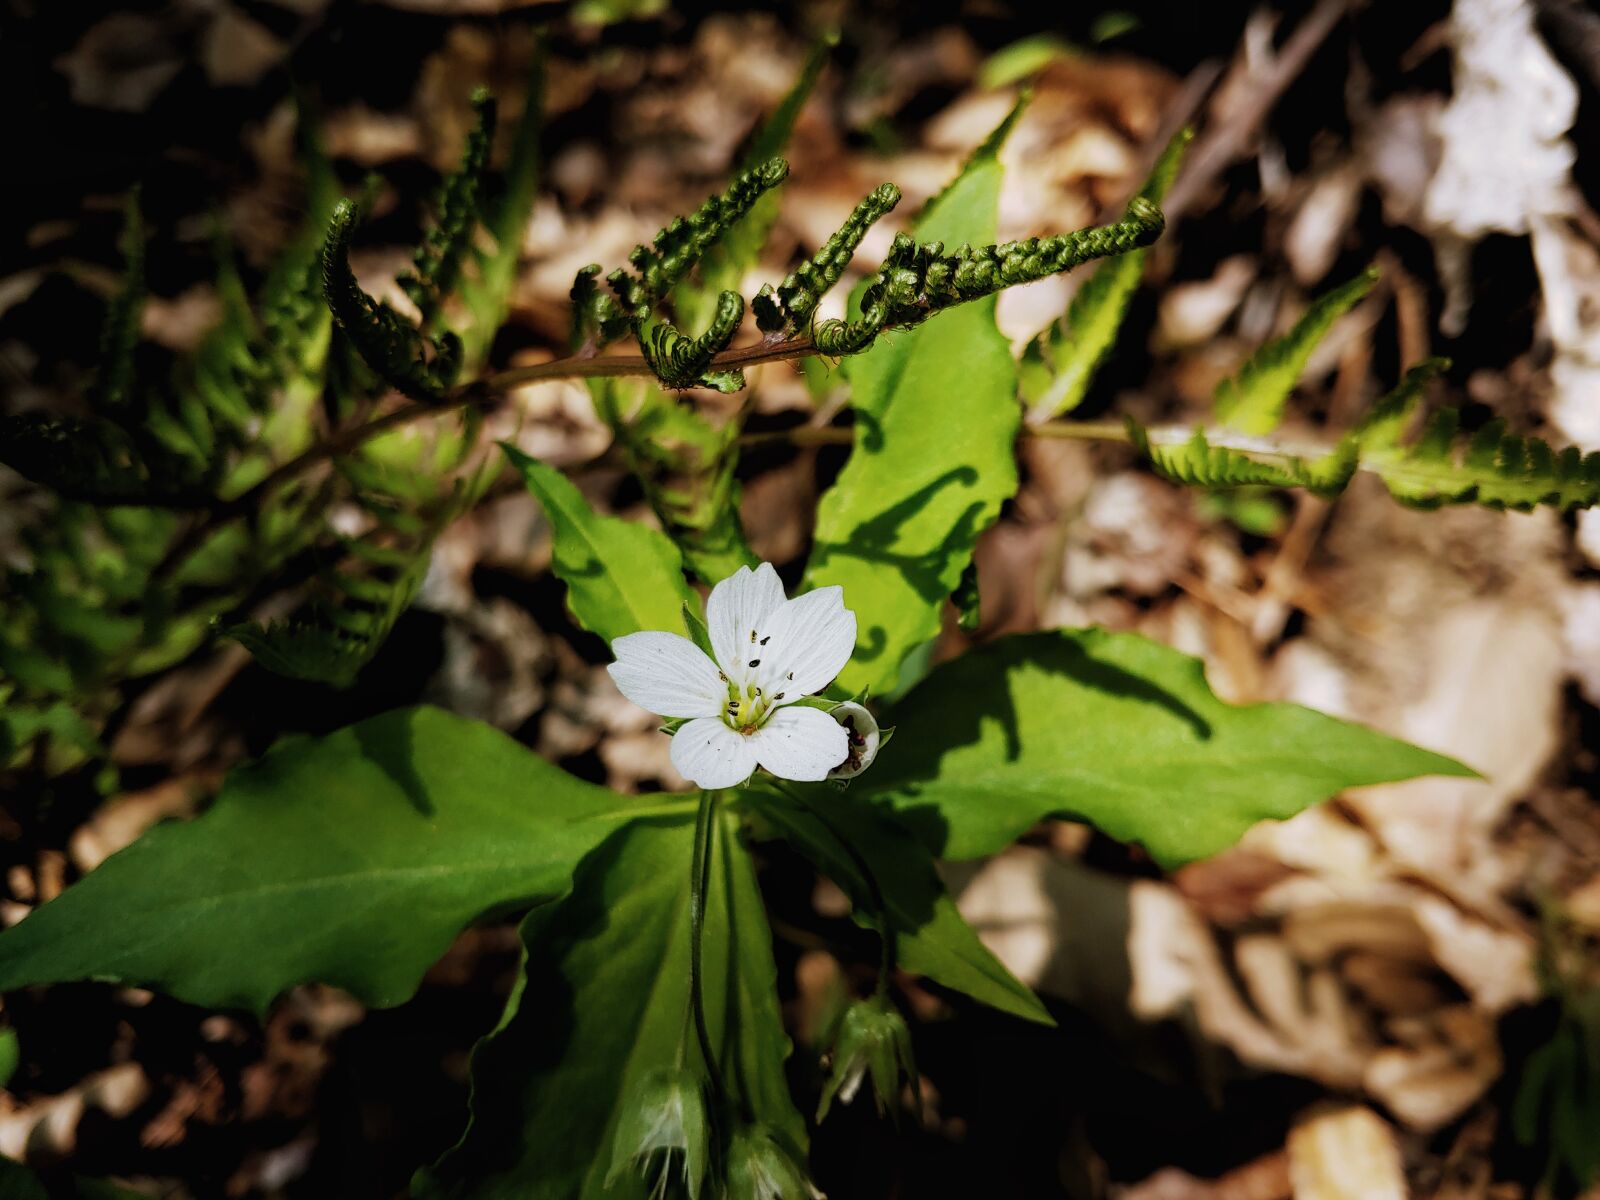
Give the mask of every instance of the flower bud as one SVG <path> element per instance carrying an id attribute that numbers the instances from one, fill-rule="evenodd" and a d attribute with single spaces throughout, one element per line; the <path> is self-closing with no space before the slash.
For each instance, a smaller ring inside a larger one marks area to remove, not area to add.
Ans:
<path id="1" fill-rule="evenodd" d="M 830 772 L 828 778 L 835 780 L 849 780 L 864 771 L 877 755 L 881 741 L 881 734 L 877 721 L 866 707 L 853 701 L 846 701 L 832 708 L 831 715 L 845 729 L 848 736 L 848 750 L 845 760 Z"/>
<path id="2" fill-rule="evenodd" d="M 897 1114 L 902 1073 L 911 1084 L 920 1109 L 919 1078 L 915 1066 L 909 1031 L 903 1018 L 883 995 L 851 1004 L 840 1021 L 831 1056 L 832 1068 L 821 1095 L 817 1121 L 824 1119 L 836 1095 L 842 1103 L 851 1103 L 863 1080 L 870 1076 L 880 1116 L 886 1109 Z"/>
<path id="3" fill-rule="evenodd" d="M 681 1177 L 691 1200 L 698 1195 L 709 1157 L 708 1120 L 700 1078 L 688 1070 L 678 1067 L 658 1069 L 648 1073 L 628 1102 L 618 1122 L 606 1185 L 608 1189 L 623 1171 L 632 1167 L 646 1179 L 652 1197 L 665 1196 L 673 1169 L 681 1165 Z"/>
<path id="4" fill-rule="evenodd" d="M 824 1200 L 821 1194 L 810 1182 L 803 1168 L 780 1142 L 769 1128 L 763 1125 L 753 1125 L 739 1129 L 733 1136 L 727 1152 L 723 1195 L 726 1200 Z"/>

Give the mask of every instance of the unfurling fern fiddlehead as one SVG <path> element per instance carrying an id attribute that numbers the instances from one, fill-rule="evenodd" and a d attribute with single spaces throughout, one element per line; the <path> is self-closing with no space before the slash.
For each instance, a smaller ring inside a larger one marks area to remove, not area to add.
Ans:
<path id="1" fill-rule="evenodd" d="M 827 320 L 816 328 L 814 340 L 820 352 L 834 356 L 860 353 L 885 329 L 913 326 L 949 307 L 1074 268 L 1082 263 L 1150 245 L 1164 229 L 1164 217 L 1156 206 L 1142 196 L 1134 198 L 1121 222 L 1066 234 L 983 247 L 961 246 L 947 255 L 941 242 L 919 243 L 904 233 L 896 237 L 884 264 L 863 293 L 859 320 Z"/>
<path id="2" fill-rule="evenodd" d="M 890 182 L 881 185 L 859 203 L 837 232 L 831 235 L 819 250 L 787 276 L 777 287 L 775 301 L 770 285 L 763 287 L 752 302 L 759 328 L 768 333 L 781 332 L 785 327 L 802 329 L 810 319 L 823 295 L 837 283 L 872 224 L 894 209 L 901 199 L 901 190 Z"/>
<path id="3" fill-rule="evenodd" d="M 360 287 L 349 264 L 349 245 L 359 213 L 355 203 L 344 199 L 335 207 L 322 256 L 324 291 L 333 316 L 370 367 L 391 387 L 414 400 L 436 403 L 454 381 L 460 358 L 460 341 L 453 333 L 445 332 L 436 340 L 426 338 L 387 303 L 370 298 Z"/>
<path id="4" fill-rule="evenodd" d="M 744 387 L 744 376 L 738 371 L 724 373 L 710 379 L 704 377 L 714 356 L 729 345 L 744 317 L 744 300 L 737 292 L 725 291 L 720 294 L 712 321 L 706 333 L 697 338 L 688 337 L 670 323 L 664 321 L 651 328 L 641 344 L 644 356 L 657 378 L 668 388 L 682 389 L 709 383 L 721 390 L 732 391 Z"/>

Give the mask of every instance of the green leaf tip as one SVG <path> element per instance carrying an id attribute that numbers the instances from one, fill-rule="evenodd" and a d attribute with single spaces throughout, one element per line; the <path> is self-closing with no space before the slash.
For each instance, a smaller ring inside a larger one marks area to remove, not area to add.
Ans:
<path id="1" fill-rule="evenodd" d="M 1081 405 L 1100 366 L 1115 343 L 1144 267 L 1144 249 L 1138 247 L 1100 264 L 1074 295 L 1064 317 L 1026 347 L 1019 376 L 1019 387 L 1033 422 L 1067 413 Z M 1125 218 L 1144 224 L 1152 241 L 1164 232 L 1166 219 L 1159 206 L 1176 175 L 1194 132 L 1186 126 L 1170 139 L 1142 186 L 1130 201 Z"/>
<path id="2" fill-rule="evenodd" d="M 1358 276 L 1313 302 L 1287 334 L 1264 345 L 1244 365 L 1236 375 L 1219 383 L 1215 393 L 1215 410 L 1219 422 L 1249 435 L 1269 434 L 1281 423 L 1289 396 L 1303 372 L 1311 354 L 1336 321 L 1363 299 L 1380 277 L 1376 267 L 1369 267 Z"/>

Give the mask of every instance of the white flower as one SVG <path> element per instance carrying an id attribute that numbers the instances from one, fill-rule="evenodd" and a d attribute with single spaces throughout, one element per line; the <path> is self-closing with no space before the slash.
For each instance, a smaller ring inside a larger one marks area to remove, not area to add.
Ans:
<path id="1" fill-rule="evenodd" d="M 643 708 L 668 718 L 688 718 L 674 735 L 670 753 L 677 771 L 697 786 L 710 789 L 740 785 L 760 766 L 779 778 L 819 782 L 846 760 L 850 748 L 847 730 L 826 711 L 794 703 L 828 686 L 850 658 L 856 639 L 856 615 L 843 607 L 841 587 L 823 587 L 789 600 L 772 565 L 764 563 L 754 571 L 746 566 L 712 588 L 705 613 L 715 662 L 689 639 L 669 632 L 645 631 L 620 637 L 611 646 L 618 660 L 607 669 L 624 695 Z"/>

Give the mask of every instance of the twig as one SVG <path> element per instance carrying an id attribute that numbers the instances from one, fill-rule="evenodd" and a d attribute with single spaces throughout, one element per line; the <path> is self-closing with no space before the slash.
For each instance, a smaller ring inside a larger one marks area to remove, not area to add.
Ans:
<path id="1" fill-rule="evenodd" d="M 1191 151 L 1185 167 L 1162 206 L 1171 225 L 1221 172 L 1243 155 L 1248 140 L 1290 84 L 1301 74 L 1307 63 L 1346 12 L 1349 0 L 1319 0 L 1272 60 L 1270 67 L 1259 73 L 1232 118 L 1211 130 Z"/>
<path id="2" fill-rule="evenodd" d="M 164 579 L 223 524 L 255 510 L 271 495 L 313 466 L 350 452 L 379 435 L 429 417 L 458 410 L 491 405 L 510 389 L 532 383 L 568 379 L 641 376 L 655 375 L 643 355 L 596 356 L 591 353 L 574 355 L 542 363 L 502 371 L 460 386 L 435 403 L 412 402 L 362 424 L 341 430 L 273 469 L 257 483 L 234 498 L 217 503 L 174 543 L 153 573 L 156 580 Z M 765 340 L 715 355 L 708 370 L 715 372 L 737 370 L 770 362 L 788 361 L 816 353 L 808 334 L 780 340 Z"/>

